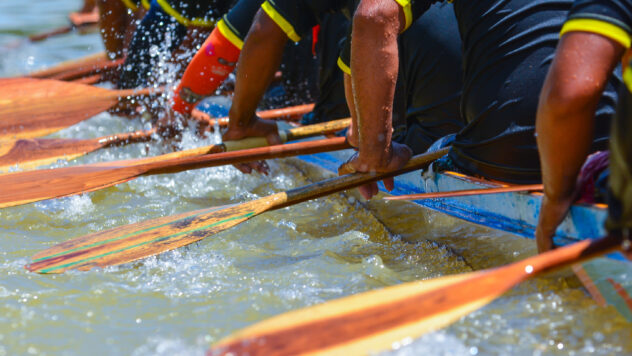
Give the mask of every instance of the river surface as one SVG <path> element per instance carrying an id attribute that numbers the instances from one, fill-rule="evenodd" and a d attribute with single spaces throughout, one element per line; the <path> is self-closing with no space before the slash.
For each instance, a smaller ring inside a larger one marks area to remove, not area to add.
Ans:
<path id="1" fill-rule="evenodd" d="M 52 275 L 31 274 L 23 268 L 33 254 L 65 240 L 101 230 L 148 219 L 233 202 L 241 202 L 306 184 L 321 177 L 299 160 L 270 161 L 271 175 L 243 175 L 230 166 L 142 178 L 94 193 L 0 210 L 0 355 L 75 355 L 202 355 L 211 343 L 245 326 L 286 311 L 364 291 L 405 282 L 470 271 L 507 263 L 535 253 L 534 241 L 469 224 L 407 203 L 364 202 L 354 193 L 338 194 L 262 215 L 188 247 L 131 264 L 100 270 Z M 570 271 L 564 271 L 520 285 L 482 309 L 467 316 L 451 326 L 404 344 L 385 354 L 404 355 L 622 355 L 632 353 L 631 327 L 614 309 L 597 307 Z M 98 34 L 69 34 L 32 45 L 24 36 L 66 24 L 66 14 L 79 7 L 79 0 L 30 0 L 22 2 L 0 0 L 0 77 L 16 75 L 102 50 Z M 147 123 L 102 114 L 52 136 L 86 138 L 149 127 Z M 70 162 L 58 161 L 53 167 L 144 156 L 167 152 L 158 142 L 103 150 Z M 219 141 L 217 134 L 201 141 L 186 133 L 181 147 L 192 147 Z"/>

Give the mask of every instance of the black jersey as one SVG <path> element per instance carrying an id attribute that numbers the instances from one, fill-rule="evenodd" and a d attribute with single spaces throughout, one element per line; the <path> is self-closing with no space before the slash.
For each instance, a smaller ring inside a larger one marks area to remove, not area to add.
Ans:
<path id="1" fill-rule="evenodd" d="M 155 0 L 162 10 L 174 18 L 183 25 L 189 26 L 212 27 L 221 16 L 229 10 L 234 1 L 230 0 Z"/>

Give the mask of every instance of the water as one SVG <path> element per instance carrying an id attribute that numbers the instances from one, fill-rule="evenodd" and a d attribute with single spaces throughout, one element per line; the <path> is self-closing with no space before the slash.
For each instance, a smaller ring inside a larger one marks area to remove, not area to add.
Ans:
<path id="1" fill-rule="evenodd" d="M 55 276 L 30 274 L 22 268 L 32 254 L 70 238 L 128 223 L 211 206 L 243 201 L 303 185 L 320 177 L 298 160 L 271 161 L 271 176 L 242 175 L 230 166 L 142 178 L 97 192 L 0 210 L 0 355 L 32 354 L 153 355 L 201 355 L 211 343 L 240 328 L 285 311 L 384 286 L 489 267 L 511 262 L 534 253 L 534 242 L 478 227 L 408 204 L 379 201 L 361 202 L 355 194 L 335 195 L 263 215 L 183 249 L 127 265 L 87 272 L 74 272 Z M 494 302 L 449 327 L 417 339 L 394 343 L 394 355 L 588 355 L 632 354 L 630 327 L 613 309 L 596 307 L 569 270 L 522 284 Z M 71 34 L 35 44 L 26 43 L 23 36 L 65 24 L 65 14 L 79 7 L 77 0 L 33 0 L 23 3 L 1 0 L 0 11 L 0 76 L 10 76 L 102 50 L 97 34 Z M 148 124 L 103 114 L 54 135 L 60 137 L 93 138 L 111 133 L 147 128 Z M 59 161 L 55 166 L 137 157 L 167 151 L 160 144 L 152 143 L 103 150 L 70 162 Z M 200 143 L 190 134 L 185 135 L 184 148 L 218 141 L 215 135 Z"/>

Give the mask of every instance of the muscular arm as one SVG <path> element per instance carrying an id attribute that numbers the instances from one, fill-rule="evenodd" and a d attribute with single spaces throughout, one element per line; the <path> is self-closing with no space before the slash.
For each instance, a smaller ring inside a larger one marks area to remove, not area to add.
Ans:
<path id="1" fill-rule="evenodd" d="M 363 0 L 358 7 L 353 20 L 353 27 L 351 47 L 351 59 L 353 94 L 356 109 L 359 139 L 360 160 L 371 166 L 386 166 L 390 160 L 392 155 L 390 142 L 392 131 L 391 114 L 399 63 L 398 56 L 397 37 L 400 31 L 404 29 L 405 21 L 404 12 L 394 0 Z"/>
<path id="2" fill-rule="evenodd" d="M 124 39 L 128 30 L 129 22 L 127 11 L 129 11 L 121 1 L 98 0 L 100 18 L 99 25 L 105 48 L 109 58 L 114 59 L 123 57 L 126 47 Z"/>
<path id="3" fill-rule="evenodd" d="M 391 142 L 393 101 L 399 66 L 397 36 L 405 26 L 405 16 L 403 11 L 394 0 L 362 0 L 354 14 L 351 47 L 351 74 L 352 93 L 346 88 L 347 100 L 355 117 L 353 134 L 358 133 L 358 153 L 339 168 L 339 173 L 360 172 L 378 172 L 396 169 L 402 166 L 410 159 L 412 152 L 408 147 Z M 378 193 L 377 183 L 370 183 L 359 188 L 361 194 L 368 199 Z M 393 190 L 393 178 L 384 180 L 385 189 Z M 348 99 L 351 93 L 354 100 Z"/>
<path id="4" fill-rule="evenodd" d="M 564 35 L 559 42 L 555 57 L 542 89 L 537 113 L 536 128 L 545 194 L 540 213 L 536 236 L 539 251 L 543 252 L 552 248 L 552 238 L 558 225 L 562 221 L 574 199 L 575 185 L 580 170 L 589 152 L 592 143 L 595 111 L 609 77 L 623 54 L 623 47 L 616 42 L 600 35 L 584 32 L 571 32 Z"/>
<path id="5" fill-rule="evenodd" d="M 351 76 L 345 73 L 344 76 L 344 84 L 345 96 L 346 100 L 352 120 L 352 122 L 348 130 L 347 135 L 347 139 L 350 145 L 354 147 L 358 147 L 357 115 L 355 109 L 355 102 L 354 104 L 352 85 Z"/>
<path id="6" fill-rule="evenodd" d="M 269 17 L 265 12 L 260 9 L 255 17 L 254 22 L 246 38 L 237 66 L 235 87 L 233 103 L 229 113 L 230 120 L 229 129 L 224 135 L 225 140 L 234 140 L 252 136 L 266 136 L 270 144 L 278 142 L 275 123 L 255 118 L 255 111 L 257 106 L 280 64 L 285 44 L 288 40 L 287 36 Z"/>

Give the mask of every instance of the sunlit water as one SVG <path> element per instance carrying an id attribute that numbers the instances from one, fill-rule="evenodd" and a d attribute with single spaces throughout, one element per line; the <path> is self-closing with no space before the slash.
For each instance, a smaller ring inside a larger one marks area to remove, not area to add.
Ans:
<path id="1" fill-rule="evenodd" d="M 52 276 L 27 273 L 23 268 L 31 255 L 56 243 L 85 234 L 138 221 L 221 204 L 244 201 L 309 183 L 322 177 L 298 160 L 271 161 L 271 176 L 242 175 L 230 166 L 142 178 L 94 193 L 0 210 L 0 355 L 29 354 L 121 354 L 144 355 L 202 354 L 212 342 L 238 329 L 282 312 L 379 287 L 500 265 L 535 253 L 532 241 L 471 225 L 406 203 L 362 202 L 353 194 L 339 194 L 262 215 L 191 246 L 135 263 L 101 270 Z M 417 339 L 394 342 L 394 355 L 502 355 L 631 354 L 632 348 L 631 328 L 613 309 L 597 307 L 569 271 L 522 284 L 494 302 L 445 329 Z M 28 44 L 23 36 L 65 24 L 66 13 L 79 7 L 78 0 L 31 0 L 27 2 L 1 1 L 0 6 L 0 75 L 10 76 L 102 50 L 97 34 L 71 34 L 35 44 Z M 59 133 L 55 136 L 85 138 L 144 128 L 149 124 L 103 114 Z M 167 151 L 155 143 L 103 150 L 70 162 L 58 162 L 54 166 L 136 157 Z M 217 135 L 200 142 L 186 133 L 183 148 L 217 142 Z"/>

